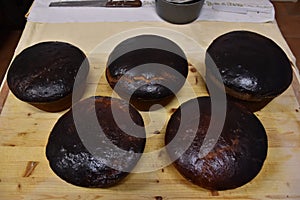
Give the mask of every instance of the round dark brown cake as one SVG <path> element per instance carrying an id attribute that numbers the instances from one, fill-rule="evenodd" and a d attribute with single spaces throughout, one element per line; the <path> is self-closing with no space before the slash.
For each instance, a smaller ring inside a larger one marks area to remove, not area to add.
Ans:
<path id="1" fill-rule="evenodd" d="M 179 46 L 172 41 L 166 38 L 154 35 L 140 35 L 126 40 L 117 45 L 110 54 L 107 64 L 106 73 L 106 77 L 109 84 L 121 97 L 128 100 L 139 109 L 143 110 L 147 110 L 154 104 L 167 104 L 170 99 L 178 92 L 185 82 L 188 72 L 188 63 L 185 55 Z"/>
<path id="2" fill-rule="evenodd" d="M 212 115 L 211 109 L 214 105 L 209 97 L 199 97 L 199 98 L 191 100 L 181 105 L 171 117 L 168 123 L 166 133 L 165 140 L 167 151 L 173 161 L 174 159 L 174 165 L 179 172 L 188 180 L 197 185 L 210 190 L 224 190 L 237 188 L 251 181 L 260 171 L 266 158 L 268 145 L 266 132 L 263 126 L 254 114 L 244 107 L 228 101 L 227 105 L 225 121 L 222 122 L 220 117 L 221 113 L 215 112 L 218 114 Z M 182 113 L 190 113 L 190 117 L 182 121 Z M 219 131 L 215 130 L 216 126 L 224 122 Z M 199 114 L 195 110 L 195 101 L 199 106 Z M 181 148 L 183 144 L 188 144 L 186 149 Z M 207 134 L 209 129 L 211 134 Z"/>
<path id="3" fill-rule="evenodd" d="M 140 158 L 145 146 L 145 133 L 143 120 L 140 114 L 131 106 L 123 100 L 107 97 L 103 97 L 97 96 L 86 99 L 75 104 L 72 109 L 66 113 L 58 120 L 50 134 L 46 148 L 46 155 L 52 170 L 61 178 L 67 182 L 78 186 L 87 187 L 99 187 L 101 188 L 113 186 L 123 180 L 132 170 Z"/>
<path id="4" fill-rule="evenodd" d="M 237 99 L 257 102 L 270 100 L 284 92 L 289 86 L 292 80 L 292 71 L 290 61 L 284 52 L 275 42 L 268 38 L 257 33 L 246 31 L 233 31 L 220 36 L 213 41 L 207 49 L 206 62 L 207 75 L 206 78 L 218 87 L 220 84 L 224 84 L 227 94 Z M 219 74 L 222 78 L 217 78 Z"/>
<path id="5" fill-rule="evenodd" d="M 36 44 L 23 50 L 22 52 L 15 57 L 8 71 L 7 78 L 8 85 L 13 94 L 19 99 L 25 102 L 29 103 L 38 108 L 46 111 L 57 112 L 69 108 L 72 103 L 72 96 L 73 88 L 75 88 L 77 97 L 80 97 L 84 90 L 85 82 L 89 69 L 89 64 L 85 55 L 80 49 L 70 44 L 62 42 L 51 42 L 50 41 Z M 76 87 L 74 87 L 75 80 L 76 78 Z"/>

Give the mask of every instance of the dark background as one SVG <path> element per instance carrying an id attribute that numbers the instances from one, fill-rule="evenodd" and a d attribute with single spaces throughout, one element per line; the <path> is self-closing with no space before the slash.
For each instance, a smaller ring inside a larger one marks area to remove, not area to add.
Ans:
<path id="1" fill-rule="evenodd" d="M 0 0 L 0 86 L 2 81 L 5 74 L 7 68 L 11 60 L 14 53 L 14 49 L 15 49 L 23 31 L 24 27 L 26 23 L 26 19 L 25 15 L 28 11 L 30 7 L 34 0 Z"/>
<path id="2" fill-rule="evenodd" d="M 25 15 L 28 11 L 33 1 L 34 0 L 0 0 L 0 26 L 2 30 L 5 29 L 12 30 L 23 29 L 25 25 L 26 21 Z"/>

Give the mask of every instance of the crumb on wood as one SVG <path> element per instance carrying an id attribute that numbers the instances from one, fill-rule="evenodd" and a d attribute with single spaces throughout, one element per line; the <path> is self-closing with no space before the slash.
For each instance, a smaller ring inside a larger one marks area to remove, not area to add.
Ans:
<path id="1" fill-rule="evenodd" d="M 211 191 L 212 196 L 219 196 L 219 195 L 218 191 Z"/>
<path id="2" fill-rule="evenodd" d="M 22 132 L 18 133 L 18 136 L 24 136 L 28 134 L 27 132 Z"/>
<path id="3" fill-rule="evenodd" d="M 170 111 L 170 113 L 174 113 L 177 109 L 176 108 L 172 108 Z"/>
<path id="4" fill-rule="evenodd" d="M 196 73 L 197 71 L 197 69 L 193 67 L 191 67 L 190 70 L 192 73 Z"/>
<path id="5" fill-rule="evenodd" d="M 155 200 L 163 200 L 163 197 L 161 196 L 155 196 Z"/>

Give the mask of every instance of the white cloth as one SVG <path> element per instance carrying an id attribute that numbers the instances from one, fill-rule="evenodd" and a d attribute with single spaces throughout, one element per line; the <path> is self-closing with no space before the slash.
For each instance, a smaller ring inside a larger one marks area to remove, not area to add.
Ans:
<path id="1" fill-rule="evenodd" d="M 143 0 L 143 6 L 139 8 L 116 8 L 94 7 L 49 7 L 50 1 L 59 1 L 57 0 L 35 0 L 27 20 L 32 22 L 51 23 L 83 22 L 122 22 L 127 21 L 131 22 L 136 21 L 163 21 L 156 13 L 155 8 L 155 0 Z M 274 21 L 275 12 L 272 3 L 268 0 L 206 0 L 199 16 L 197 20 L 208 21 L 242 22 L 257 22 L 257 23 Z"/>

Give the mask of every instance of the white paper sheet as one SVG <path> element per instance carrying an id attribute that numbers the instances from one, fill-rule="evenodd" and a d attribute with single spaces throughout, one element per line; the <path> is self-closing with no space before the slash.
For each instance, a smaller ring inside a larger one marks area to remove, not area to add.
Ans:
<path id="1" fill-rule="evenodd" d="M 108 22 L 141 21 L 164 21 L 156 14 L 155 7 L 155 0 L 143 0 L 143 6 L 139 8 L 116 8 L 94 7 L 49 7 L 50 1 L 58 1 L 56 0 L 35 0 L 28 17 L 28 21 L 46 23 L 56 23 L 79 22 Z M 199 16 L 197 20 L 210 21 L 241 22 L 259 22 L 257 23 L 274 21 L 275 12 L 272 3 L 268 0 L 206 0 Z M 244 12 L 238 12 L 242 9 Z"/>

